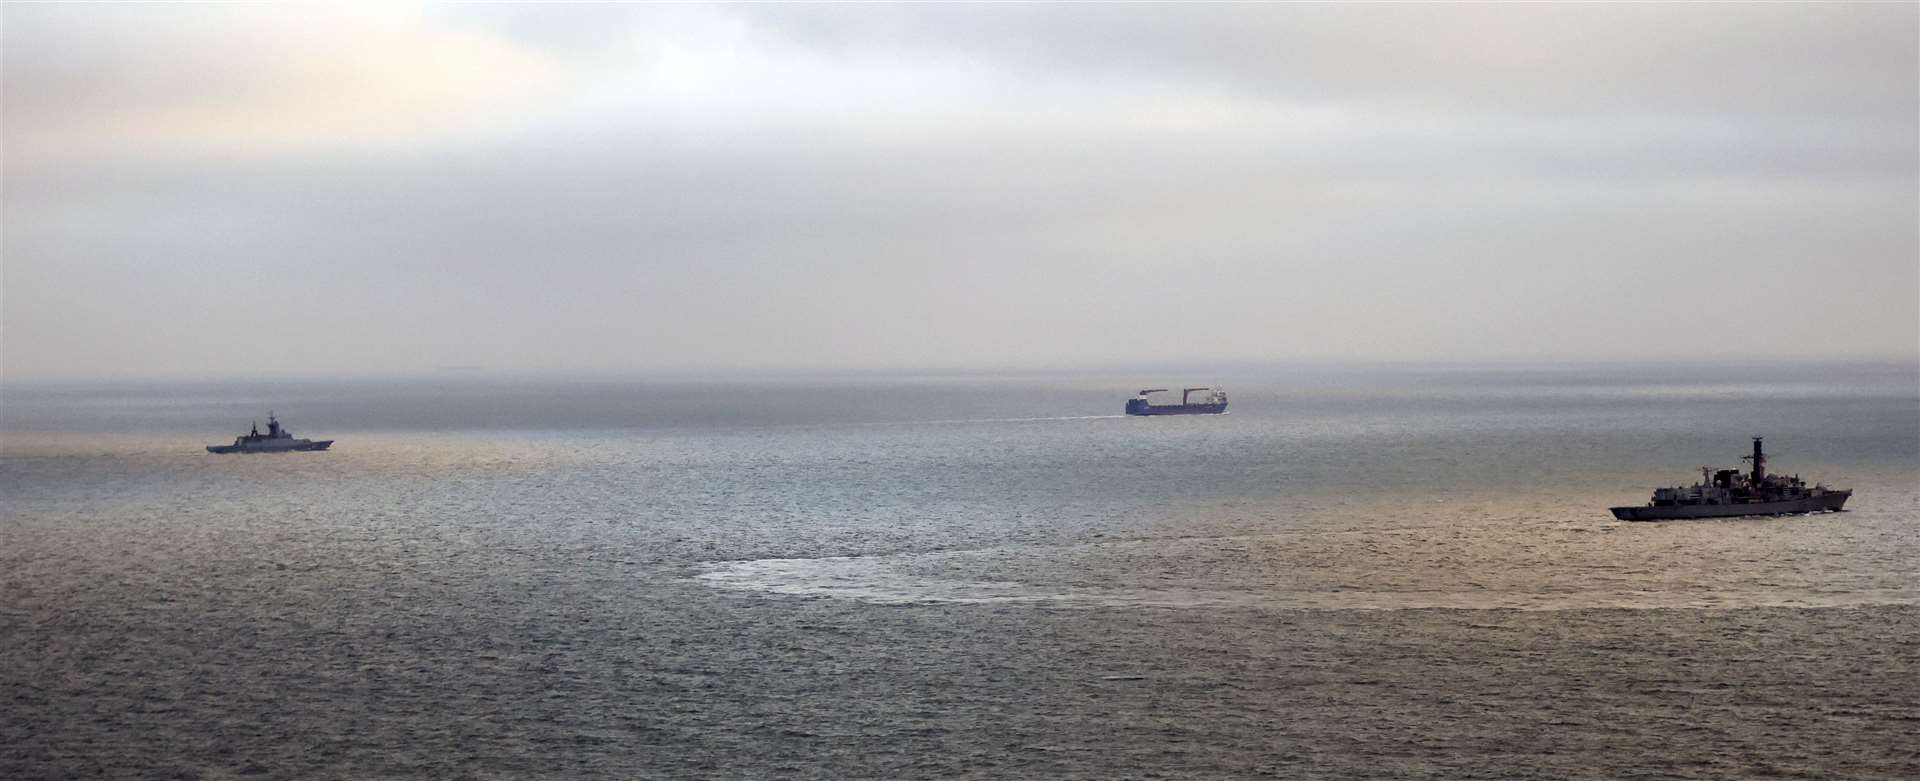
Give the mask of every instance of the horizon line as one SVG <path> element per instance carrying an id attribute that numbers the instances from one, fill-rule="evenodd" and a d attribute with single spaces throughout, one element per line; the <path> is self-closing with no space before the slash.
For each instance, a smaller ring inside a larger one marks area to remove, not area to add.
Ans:
<path id="1" fill-rule="evenodd" d="M 255 381 L 282 382 L 488 380 L 539 381 L 628 381 L 646 379 L 649 374 L 664 380 L 888 377 L 899 378 L 1131 374 L 1147 375 L 1182 374 L 1286 368 L 1406 369 L 1475 369 L 1625 367 L 1715 367 L 1719 368 L 1849 366 L 1899 367 L 1920 370 L 1920 355 L 1890 356 L 1789 357 L 1721 356 L 1710 358 L 1649 357 L 1511 358 L 1450 359 L 1320 358 L 1103 363 L 1093 362 L 1075 365 L 1008 364 L 895 366 L 763 366 L 695 366 L 555 369 L 501 368 L 467 365 L 406 372 L 323 373 L 257 373 L 241 376 L 198 374 L 162 375 L 61 375 L 13 377 L 0 368 L 0 386 L 136 383 L 171 384 L 214 384 Z"/>

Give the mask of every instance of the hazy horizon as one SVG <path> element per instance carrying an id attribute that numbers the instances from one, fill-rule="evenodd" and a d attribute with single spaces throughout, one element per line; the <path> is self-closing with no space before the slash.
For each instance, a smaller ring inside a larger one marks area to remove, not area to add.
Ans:
<path id="1" fill-rule="evenodd" d="M 0 388 L 228 384 L 255 381 L 269 384 L 315 382 L 369 383 L 429 383 L 470 381 L 517 383 L 607 382 L 627 384 L 697 385 L 718 382 L 823 383 L 854 382 L 866 378 L 906 381 L 923 379 L 965 381 L 1003 378 L 1112 379 L 1153 384 L 1224 382 L 1240 377 L 1302 371 L 1354 372 L 1584 372 L 1609 370 L 1739 371 L 1769 369 L 1817 370 L 1826 367 L 1887 370 L 1910 373 L 1920 389 L 1920 358 L 1896 357 L 1795 358 L 1762 356 L 1695 360 L 1680 358 L 1625 358 L 1433 360 L 1340 358 L 1277 360 L 1120 362 L 1059 365 L 1026 364 L 920 365 L 906 364 L 870 367 L 778 365 L 727 367 L 697 366 L 585 369 L 524 369 L 473 367 L 449 367 L 381 372 L 249 372 L 242 374 L 142 374 L 17 377 L 0 375 Z"/>
<path id="2" fill-rule="evenodd" d="M 1858 3 L 1733 5 L 829 5 L 5 6 L 0 15 L 0 381 L 489 376 L 1076 370 L 1329 362 L 1399 364 L 1814 361 L 1920 362 L 1920 5 Z"/>

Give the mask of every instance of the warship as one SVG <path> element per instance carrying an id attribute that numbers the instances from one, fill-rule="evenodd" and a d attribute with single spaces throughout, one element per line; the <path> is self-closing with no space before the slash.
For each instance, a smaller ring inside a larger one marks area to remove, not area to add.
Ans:
<path id="1" fill-rule="evenodd" d="M 1841 510 L 1852 490 L 1833 489 L 1817 483 L 1809 488 L 1798 476 L 1767 474 L 1761 436 L 1753 438 L 1753 454 L 1741 458 L 1752 462 L 1751 473 L 1743 474 L 1737 469 L 1714 470 L 1701 466 L 1702 481 L 1690 487 L 1658 488 L 1646 506 L 1609 508 L 1616 519 L 1628 521 L 1650 521 L 1680 519 L 1797 514 Z"/>
<path id="2" fill-rule="evenodd" d="M 238 453 L 271 453 L 301 451 L 325 451 L 334 440 L 312 440 L 293 437 L 291 431 L 283 427 L 270 410 L 268 432 L 262 435 L 255 420 L 250 433 L 237 437 L 232 445 L 212 445 L 205 447 L 208 452 L 217 454 Z"/>
<path id="3" fill-rule="evenodd" d="M 1153 405 L 1148 398 L 1149 394 L 1166 392 L 1170 389 L 1160 388 L 1140 390 L 1135 398 L 1128 400 L 1124 408 L 1127 415 L 1142 416 L 1195 414 L 1219 414 L 1225 412 L 1227 405 L 1227 396 L 1224 390 L 1206 387 L 1182 388 L 1182 402 L 1177 405 Z M 1200 402 L 1191 401 L 1192 394 L 1198 391 L 1210 391 Z"/>

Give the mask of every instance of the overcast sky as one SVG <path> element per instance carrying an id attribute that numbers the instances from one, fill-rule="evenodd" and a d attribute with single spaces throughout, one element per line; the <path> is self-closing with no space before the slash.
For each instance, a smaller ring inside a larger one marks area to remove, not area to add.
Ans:
<path id="1" fill-rule="evenodd" d="M 1216 361 L 1920 358 L 1920 4 L 1245 5 L 453 5 L 335 8 L 264 5 L 7 5 L 0 13 L 4 211 L 0 213 L 0 369 L 6 379 L 409 374 L 463 366 L 505 371 L 1033 367 Z"/>

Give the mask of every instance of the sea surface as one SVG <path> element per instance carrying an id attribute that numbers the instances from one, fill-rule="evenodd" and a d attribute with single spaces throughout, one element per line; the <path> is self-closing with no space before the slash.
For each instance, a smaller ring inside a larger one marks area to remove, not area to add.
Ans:
<path id="1" fill-rule="evenodd" d="M 466 376 L 406 381 L 6 384 L 0 395 L 0 778 L 1920 778 L 1920 369 L 1912 365 L 1337 366 L 1247 367 L 1159 373 L 799 376 L 657 381 Z M 1606 510 L 1698 478 L 1699 466 L 1734 467 L 1763 434 L 1773 470 L 1856 491 L 1843 514 L 1647 524 L 1617 523 Z M 1233 399 L 1228 415 L 1138 419 L 1116 414 L 1136 388 L 1223 383 Z M 325 454 L 209 455 L 271 409 L 300 436 L 338 440 Z"/>

